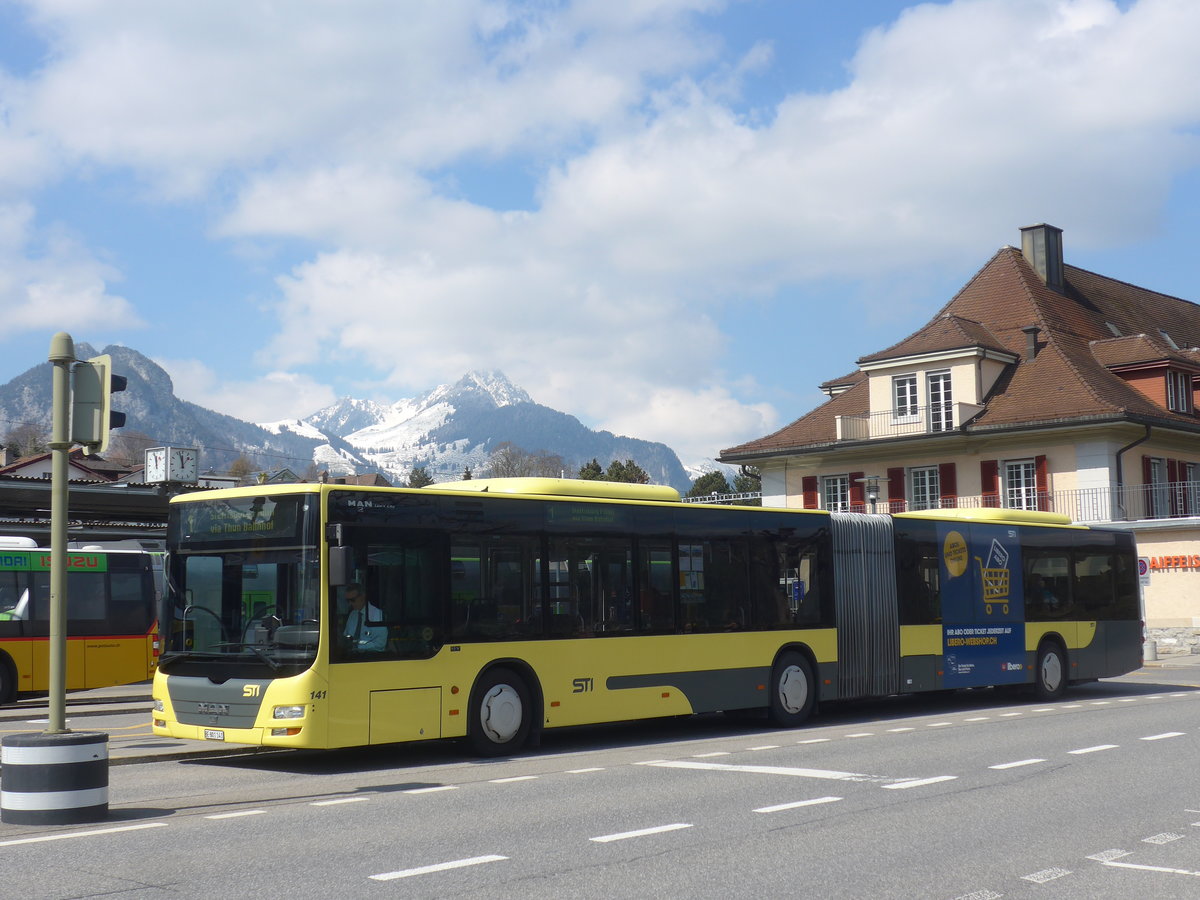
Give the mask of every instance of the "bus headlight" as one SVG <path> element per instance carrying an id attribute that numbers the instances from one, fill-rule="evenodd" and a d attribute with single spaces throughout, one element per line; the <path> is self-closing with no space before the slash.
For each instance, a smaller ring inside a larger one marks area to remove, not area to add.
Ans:
<path id="1" fill-rule="evenodd" d="M 303 718 L 306 707 L 302 705 L 291 705 L 289 706 L 276 706 L 273 710 L 273 719 L 290 719 Z"/>

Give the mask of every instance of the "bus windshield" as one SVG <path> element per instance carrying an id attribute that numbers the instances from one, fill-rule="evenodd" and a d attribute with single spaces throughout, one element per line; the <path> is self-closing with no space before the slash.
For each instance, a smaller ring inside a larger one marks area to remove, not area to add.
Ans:
<path id="1" fill-rule="evenodd" d="M 294 674 L 308 667 L 315 658 L 319 637 L 319 552 L 311 536 L 305 496 L 288 495 L 189 504 L 181 511 L 172 511 L 168 537 L 167 592 L 160 620 L 164 646 L 160 665 L 165 673 L 202 674 L 216 663 L 225 673 L 250 677 Z"/>

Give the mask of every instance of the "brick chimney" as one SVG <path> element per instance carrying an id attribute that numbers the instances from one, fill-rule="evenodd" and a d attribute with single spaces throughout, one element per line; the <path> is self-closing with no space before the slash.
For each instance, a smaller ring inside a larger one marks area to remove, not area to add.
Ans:
<path id="1" fill-rule="evenodd" d="M 1064 292 L 1062 229 L 1045 223 L 1021 228 L 1022 242 L 1022 254 L 1047 286 L 1060 293 Z"/>

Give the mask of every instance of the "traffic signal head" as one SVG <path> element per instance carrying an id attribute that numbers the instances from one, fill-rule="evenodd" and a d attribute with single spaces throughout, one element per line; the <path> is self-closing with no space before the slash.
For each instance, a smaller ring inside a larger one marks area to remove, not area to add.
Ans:
<path id="1" fill-rule="evenodd" d="M 126 390 L 127 378 L 112 374 L 111 357 L 106 354 L 76 363 L 72 370 L 71 442 L 82 444 L 86 453 L 102 452 L 107 448 L 110 429 L 122 427 L 127 419 L 125 413 L 111 410 L 111 394 Z"/>

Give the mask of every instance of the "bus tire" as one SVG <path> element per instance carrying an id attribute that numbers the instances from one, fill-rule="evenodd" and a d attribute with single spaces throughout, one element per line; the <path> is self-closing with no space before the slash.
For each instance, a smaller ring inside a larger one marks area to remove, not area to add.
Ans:
<path id="1" fill-rule="evenodd" d="M 526 743 L 532 727 L 532 704 L 530 691 L 524 679 L 509 668 L 496 667 L 484 673 L 476 683 L 472 691 L 468 725 L 468 740 L 477 754 L 488 757 L 509 755 L 520 751 Z"/>
<path id="2" fill-rule="evenodd" d="M 16 668 L 6 653 L 0 652 L 0 705 L 10 703 L 16 699 L 16 689 L 17 683 Z"/>
<path id="3" fill-rule="evenodd" d="M 1035 671 L 1035 689 L 1038 699 L 1044 701 L 1055 700 L 1061 697 L 1065 691 L 1068 681 L 1068 672 L 1066 654 L 1061 645 L 1055 641 L 1045 641 L 1039 646 Z"/>
<path id="4" fill-rule="evenodd" d="M 770 701 L 768 714 L 772 723 L 781 727 L 796 727 L 802 724 L 812 712 L 816 695 L 816 686 L 809 660 L 799 652 L 790 651 L 781 655 L 772 669 L 770 685 Z"/>

